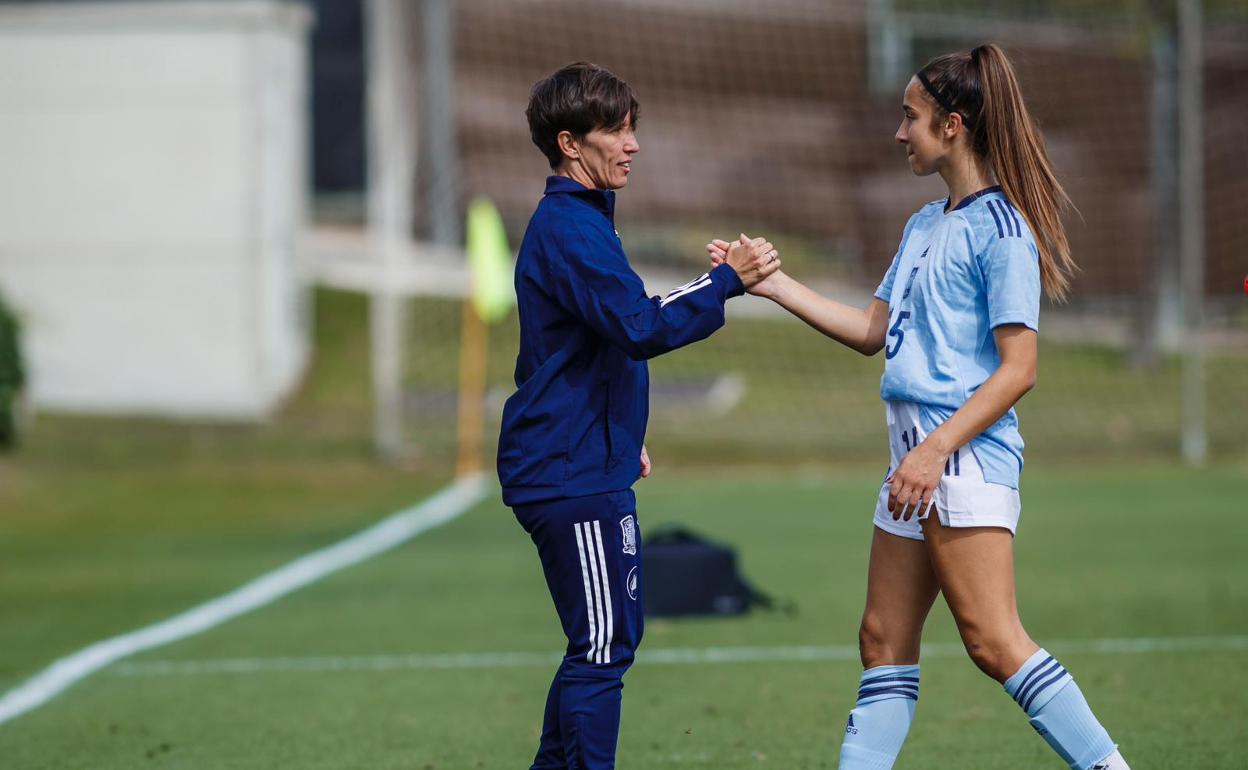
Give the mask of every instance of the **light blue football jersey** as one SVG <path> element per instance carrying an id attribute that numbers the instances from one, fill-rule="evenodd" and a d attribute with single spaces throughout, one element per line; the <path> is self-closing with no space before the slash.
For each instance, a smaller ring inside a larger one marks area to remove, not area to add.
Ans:
<path id="1" fill-rule="evenodd" d="M 1040 284 L 1038 249 L 1024 218 L 1007 200 L 997 185 L 967 198 L 945 214 L 946 199 L 929 203 L 908 220 L 898 252 L 874 296 L 890 305 L 881 396 L 885 401 L 910 401 L 919 404 L 924 430 L 929 433 L 961 407 L 1001 364 L 992 329 L 1003 324 L 1021 324 L 1038 331 Z M 1023 443 L 1013 407 L 1002 418 L 970 442 L 987 481 L 1017 488 L 1023 461 Z"/>

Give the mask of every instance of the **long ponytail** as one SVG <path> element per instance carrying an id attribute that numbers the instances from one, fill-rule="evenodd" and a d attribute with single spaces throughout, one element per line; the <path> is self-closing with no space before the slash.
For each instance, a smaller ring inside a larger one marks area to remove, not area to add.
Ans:
<path id="1" fill-rule="evenodd" d="M 994 44 L 985 44 L 968 52 L 941 56 L 926 65 L 920 73 L 932 86 L 937 101 L 943 101 L 961 114 L 969 130 L 973 150 L 990 164 L 1007 198 L 1019 208 L 1035 236 L 1040 259 L 1041 282 L 1050 299 L 1064 301 L 1077 265 L 1072 257 L 1061 214 L 1075 207 L 1053 172 L 1042 134 L 1026 108 L 1014 69 L 1002 49 Z M 950 111 L 937 104 L 938 114 Z"/>

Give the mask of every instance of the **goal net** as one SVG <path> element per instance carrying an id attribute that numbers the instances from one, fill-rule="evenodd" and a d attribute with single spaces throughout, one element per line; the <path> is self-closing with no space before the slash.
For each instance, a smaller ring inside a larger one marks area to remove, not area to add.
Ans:
<path id="1" fill-rule="evenodd" d="M 930 56 L 992 40 L 1002 45 L 1015 63 L 1030 108 L 1042 126 L 1056 171 L 1080 210 L 1066 222 L 1080 271 L 1067 306 L 1043 305 L 1039 385 L 1018 407 L 1029 454 L 1069 457 L 1176 456 L 1183 426 L 1181 352 L 1196 339 L 1183 330 L 1179 283 L 1177 11 L 1162 4 L 1033 1 L 624 0 L 602 5 L 564 0 L 460 0 L 452 8 L 454 54 L 450 101 L 455 123 L 454 204 L 460 215 L 474 196 L 489 196 L 502 211 L 514 248 L 540 195 L 548 167 L 530 142 L 523 112 L 532 83 L 569 61 L 595 60 L 630 82 L 641 101 L 640 153 L 618 202 L 617 224 L 626 251 L 653 294 L 661 294 L 706 270 L 704 246 L 709 238 L 763 233 L 782 251 L 786 272 L 835 299 L 864 307 L 889 263 L 909 214 L 945 193 L 938 177 L 915 179 L 894 139 L 905 82 Z M 757 297 L 732 301 L 727 326 L 711 339 L 652 361 L 651 453 L 669 462 L 700 465 L 747 459 L 786 463 L 857 458 L 882 462 L 885 452 L 878 387 L 883 361 L 847 351 Z M 1204 242 L 1201 345 L 1209 448 L 1213 455 L 1243 457 L 1248 449 L 1248 309 L 1241 288 L 1248 265 L 1248 176 L 1241 152 L 1248 143 L 1248 12 L 1240 3 L 1206 1 L 1202 41 Z M 413 298 L 405 365 L 405 434 L 428 458 L 453 455 L 461 326 L 460 297 Z M 492 442 L 502 401 L 510 391 L 519 329 L 514 313 L 490 332 L 486 432 Z M 417 161 L 416 234 L 429 235 L 432 200 L 446 191 L 430 182 L 427 146 Z M 422 3 L 407 6 L 411 40 L 418 41 Z M 426 83 L 417 113 L 434 110 Z"/>

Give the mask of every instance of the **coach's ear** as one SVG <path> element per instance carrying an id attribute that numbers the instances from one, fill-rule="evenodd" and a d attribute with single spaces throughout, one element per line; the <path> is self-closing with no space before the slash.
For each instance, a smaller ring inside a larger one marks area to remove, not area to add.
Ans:
<path id="1" fill-rule="evenodd" d="M 580 160 L 580 152 L 579 143 L 575 136 L 569 130 L 561 130 L 556 137 L 556 142 L 559 149 L 565 160 Z"/>

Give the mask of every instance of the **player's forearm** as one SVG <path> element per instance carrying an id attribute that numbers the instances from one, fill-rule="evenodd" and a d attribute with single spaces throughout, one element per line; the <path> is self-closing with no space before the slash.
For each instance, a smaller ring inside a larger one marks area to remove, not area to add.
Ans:
<path id="1" fill-rule="evenodd" d="M 770 279 L 777 282 L 770 295 L 771 299 L 816 330 L 845 345 L 866 355 L 873 355 L 881 348 L 883 340 L 872 341 L 870 317 L 867 311 L 849 306 L 825 297 L 780 271 Z"/>
<path id="2" fill-rule="evenodd" d="M 964 445 L 996 422 L 1035 385 L 1035 364 L 1014 363 L 1008 364 L 1003 363 L 966 402 L 946 421 L 929 435 L 928 439 L 944 454 L 951 454 L 955 449 Z"/>

